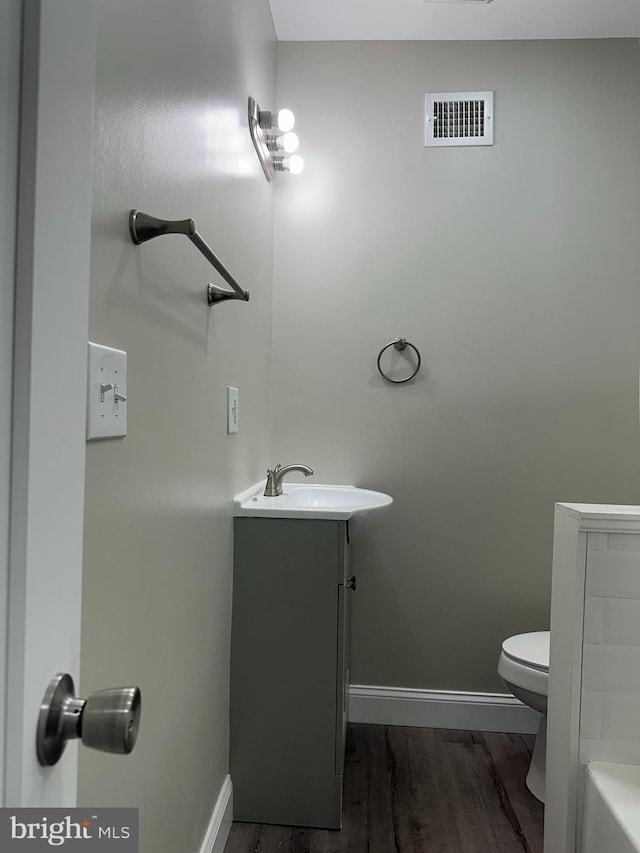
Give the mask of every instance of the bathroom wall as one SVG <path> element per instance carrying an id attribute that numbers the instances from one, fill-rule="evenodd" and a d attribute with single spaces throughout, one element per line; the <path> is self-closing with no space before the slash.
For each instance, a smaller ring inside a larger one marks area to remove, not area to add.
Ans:
<path id="1" fill-rule="evenodd" d="M 232 542 L 231 501 L 234 493 L 261 478 L 269 459 L 269 363 L 271 350 L 273 189 L 264 179 L 248 134 L 246 112 L 249 93 L 265 104 L 275 103 L 275 37 L 267 0 L 182 0 L 101 0 L 99 9 L 90 339 L 128 352 L 128 437 L 88 444 L 81 694 L 112 685 L 139 684 L 143 693 L 139 743 L 128 758 L 81 751 L 80 803 L 105 806 L 126 805 L 140 807 L 141 851 L 198 851 L 228 769 L 228 696 Z M 131 207 L 168 219 L 194 218 L 200 233 L 251 296 L 249 303 L 232 302 L 209 309 L 205 301 L 206 283 L 222 281 L 184 236 L 166 236 L 136 248 L 128 237 L 128 215 Z M 226 386 L 240 388 L 240 432 L 226 435 Z"/>
<path id="2" fill-rule="evenodd" d="M 494 672 L 501 641 L 506 635 L 548 627 L 554 501 L 637 503 L 640 498 L 640 433 L 638 423 L 638 367 L 640 351 L 640 166 L 636 152 L 640 128 L 640 51 L 636 40 L 568 42 L 281 43 L 278 48 L 278 102 L 296 110 L 306 170 L 298 177 L 285 176 L 276 187 L 273 388 L 273 462 L 304 462 L 314 467 L 316 482 L 345 482 L 386 491 L 394 497 L 394 507 L 355 542 L 354 561 L 359 583 L 354 601 L 353 683 L 469 691 L 505 691 Z M 495 143 L 492 147 L 425 149 L 423 125 L 425 92 L 495 90 Z M 415 343 L 423 355 L 423 369 L 411 384 L 389 385 L 376 372 L 376 358 L 382 346 L 399 335 Z"/>

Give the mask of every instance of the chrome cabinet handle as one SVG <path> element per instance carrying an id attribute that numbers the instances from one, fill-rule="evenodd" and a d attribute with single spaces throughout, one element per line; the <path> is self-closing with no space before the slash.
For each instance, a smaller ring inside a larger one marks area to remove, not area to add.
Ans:
<path id="1" fill-rule="evenodd" d="M 44 766 L 51 766 L 57 763 L 70 739 L 80 738 L 85 746 L 105 752 L 120 754 L 128 754 L 134 749 L 138 734 L 141 710 L 141 690 L 137 687 L 112 688 L 94 692 L 85 700 L 75 697 L 75 689 L 72 677 L 66 673 L 58 673 L 50 682 L 43 698 L 38 721 L 36 750 L 39 763 Z"/>

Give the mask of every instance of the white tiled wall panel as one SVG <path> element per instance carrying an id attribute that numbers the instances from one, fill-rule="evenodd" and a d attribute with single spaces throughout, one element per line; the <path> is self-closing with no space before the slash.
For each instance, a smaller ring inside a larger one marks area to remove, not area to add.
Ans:
<path id="1" fill-rule="evenodd" d="M 628 693 L 640 693 L 640 647 L 601 645 L 590 644 L 584 646 L 583 659 L 583 690 L 594 691 Z"/>
<path id="2" fill-rule="evenodd" d="M 589 761 L 603 761 L 624 764 L 640 764 L 640 743 L 634 743 L 613 741 L 581 739 L 580 748 L 580 762 L 585 763 Z"/>
<path id="3" fill-rule="evenodd" d="M 603 624 L 605 599 L 591 596 L 587 598 L 585 602 L 584 621 L 584 643 L 590 644 L 594 643 L 599 644 L 603 642 Z"/>
<path id="4" fill-rule="evenodd" d="M 640 599 L 608 598 L 599 600 L 603 602 L 602 643 L 614 645 L 640 646 Z"/>
<path id="5" fill-rule="evenodd" d="M 640 551 L 630 550 L 608 550 L 592 550 L 588 551 L 586 590 L 588 596 L 636 598 L 640 599 Z M 636 534 L 628 534 L 629 538 L 636 538 Z"/>
<path id="6" fill-rule="evenodd" d="M 602 739 L 609 741 L 640 742 L 640 695 L 604 694 L 603 702 Z"/>
<path id="7" fill-rule="evenodd" d="M 588 533 L 588 544 L 589 550 L 606 550 L 609 546 L 609 533 Z"/>
<path id="8" fill-rule="evenodd" d="M 580 725 L 581 738 L 596 740 L 602 740 L 602 734 L 604 694 L 601 692 L 592 692 L 583 690 L 581 712 L 581 727 Z"/>
<path id="9" fill-rule="evenodd" d="M 630 534 L 618 534 L 610 533 L 608 534 L 599 534 L 608 537 L 607 547 L 609 550 L 630 551 L 640 551 L 640 538 L 638 535 Z"/>
<path id="10" fill-rule="evenodd" d="M 584 629 L 582 699 L 580 716 L 581 760 L 602 760 L 630 763 L 640 763 L 640 534 L 622 534 L 590 533 L 588 537 Z"/>

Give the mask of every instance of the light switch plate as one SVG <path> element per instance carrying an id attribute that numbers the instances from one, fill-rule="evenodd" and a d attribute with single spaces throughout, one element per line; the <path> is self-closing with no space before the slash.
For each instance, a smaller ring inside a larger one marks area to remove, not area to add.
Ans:
<path id="1" fill-rule="evenodd" d="M 239 392 L 237 388 L 227 387 L 227 433 L 232 434 L 237 433 L 239 429 Z"/>
<path id="2" fill-rule="evenodd" d="M 88 365 L 87 430 L 87 440 L 123 437 L 127 435 L 127 352 L 89 342 Z"/>

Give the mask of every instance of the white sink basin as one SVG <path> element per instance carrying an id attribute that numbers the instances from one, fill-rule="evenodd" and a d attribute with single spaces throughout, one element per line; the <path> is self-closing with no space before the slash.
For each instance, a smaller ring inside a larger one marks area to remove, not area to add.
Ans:
<path id="1" fill-rule="evenodd" d="M 389 495 L 348 485 L 298 484 L 284 482 L 282 495 L 271 497 L 264 497 L 265 481 L 253 486 L 234 498 L 233 515 L 237 517 L 304 518 L 327 519 L 348 519 L 382 509 L 391 505 L 392 499 Z"/>

